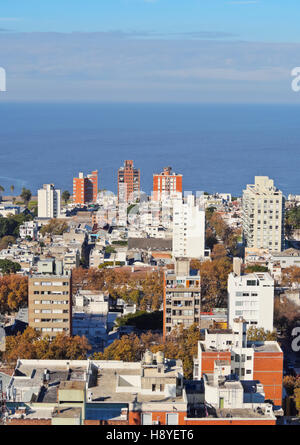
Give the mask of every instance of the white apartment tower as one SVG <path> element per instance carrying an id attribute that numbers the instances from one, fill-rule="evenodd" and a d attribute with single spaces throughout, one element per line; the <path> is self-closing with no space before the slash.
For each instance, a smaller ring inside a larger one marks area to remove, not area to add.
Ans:
<path id="1" fill-rule="evenodd" d="M 274 292 L 274 281 L 269 273 L 254 273 L 242 275 L 234 272 L 229 274 L 228 281 L 228 324 L 230 328 L 233 328 L 234 319 L 241 317 L 246 321 L 248 327 L 252 326 L 258 328 L 262 328 L 266 331 L 273 331 Z"/>
<path id="2" fill-rule="evenodd" d="M 261 248 L 276 252 L 284 251 L 284 198 L 281 191 L 274 186 L 274 181 L 265 176 L 255 176 L 255 184 L 250 185 L 248 184 L 246 190 L 243 191 L 243 235 L 246 246 L 252 248 Z"/>
<path id="3" fill-rule="evenodd" d="M 199 259 L 204 258 L 205 242 L 205 211 L 200 205 L 195 203 L 195 197 L 192 195 L 188 195 L 185 202 L 181 199 L 174 200 L 173 205 L 173 239 L 172 250 L 173 258 L 182 257 L 193 258 L 197 258 Z"/>
<path id="4" fill-rule="evenodd" d="M 61 191 L 54 188 L 54 184 L 44 184 L 42 189 L 38 189 L 38 218 L 60 218 L 61 198 Z"/>

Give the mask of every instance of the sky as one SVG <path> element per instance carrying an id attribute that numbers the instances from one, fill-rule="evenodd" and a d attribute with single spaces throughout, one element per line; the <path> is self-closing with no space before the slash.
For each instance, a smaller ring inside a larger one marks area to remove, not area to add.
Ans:
<path id="1" fill-rule="evenodd" d="M 213 102 L 295 103 L 299 103 L 300 95 L 291 90 L 291 70 L 300 65 L 300 34 L 299 30 L 300 0 L 0 0 L 0 66 L 6 70 L 7 82 L 7 91 L 0 94 L 0 101 L 48 101 L 144 102 Z"/>

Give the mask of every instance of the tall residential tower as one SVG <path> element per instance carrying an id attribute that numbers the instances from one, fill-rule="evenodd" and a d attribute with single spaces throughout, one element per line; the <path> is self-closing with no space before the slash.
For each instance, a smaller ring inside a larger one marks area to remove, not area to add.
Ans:
<path id="1" fill-rule="evenodd" d="M 255 176 L 255 184 L 250 185 L 248 184 L 246 190 L 243 191 L 243 233 L 245 245 L 251 248 L 261 248 L 279 252 L 284 249 L 284 198 L 282 192 L 274 186 L 274 181 L 265 176 Z"/>
<path id="2" fill-rule="evenodd" d="M 135 168 L 132 160 L 125 160 L 124 166 L 119 168 L 118 173 L 118 198 L 119 202 L 127 202 L 133 199 L 134 193 L 140 193 L 140 170 Z"/>
<path id="3" fill-rule="evenodd" d="M 38 189 L 38 218 L 60 218 L 61 196 L 61 191 L 54 188 L 54 184 L 44 184 L 42 189 Z"/>

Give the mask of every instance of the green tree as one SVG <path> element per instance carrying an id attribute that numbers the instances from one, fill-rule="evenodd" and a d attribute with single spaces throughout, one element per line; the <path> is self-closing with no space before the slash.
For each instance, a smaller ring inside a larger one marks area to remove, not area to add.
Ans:
<path id="1" fill-rule="evenodd" d="M 0 271 L 4 274 L 16 273 L 16 272 L 21 270 L 21 267 L 19 263 L 11 261 L 12 260 L 3 259 L 5 260 L 0 260 Z"/>
<path id="2" fill-rule="evenodd" d="M 144 330 L 162 330 L 163 324 L 163 312 L 161 311 L 148 312 L 144 311 L 138 311 L 134 314 L 127 314 L 126 316 L 117 318 L 116 323 L 119 326 L 133 326 L 139 329 Z"/>
<path id="3" fill-rule="evenodd" d="M 24 186 L 22 189 L 21 195 L 20 195 L 24 202 L 26 206 L 27 206 L 32 196 L 32 194 L 30 190 L 25 188 Z"/>
<path id="4" fill-rule="evenodd" d="M 13 194 L 15 188 L 14 185 L 11 185 L 10 188 L 11 193 Z"/>
<path id="5" fill-rule="evenodd" d="M 245 269 L 245 273 L 263 272 L 268 272 L 268 268 L 259 264 L 255 264 L 251 265 L 248 265 Z"/>
<path id="6" fill-rule="evenodd" d="M 62 194 L 62 198 L 64 201 L 66 205 L 68 201 L 69 201 L 70 197 L 71 196 L 69 191 L 65 190 Z"/>

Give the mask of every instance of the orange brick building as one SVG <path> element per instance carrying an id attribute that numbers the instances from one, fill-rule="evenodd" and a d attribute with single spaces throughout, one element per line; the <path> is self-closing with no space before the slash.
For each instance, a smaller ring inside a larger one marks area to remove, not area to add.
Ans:
<path id="1" fill-rule="evenodd" d="M 75 204 L 79 204 L 83 205 L 89 203 L 94 203 L 97 201 L 98 187 L 98 171 L 96 170 L 89 174 L 85 177 L 81 171 L 78 177 L 73 178 L 73 201 Z"/>
<path id="2" fill-rule="evenodd" d="M 132 199 L 133 195 L 135 192 L 139 193 L 140 189 L 140 170 L 135 168 L 134 169 L 133 160 L 125 160 L 124 166 L 119 168 L 118 173 L 118 198 L 119 202 L 127 202 Z"/>
<path id="3" fill-rule="evenodd" d="M 153 174 L 153 200 L 157 201 L 164 197 L 169 196 L 176 192 L 182 193 L 182 175 L 178 174 L 172 173 L 172 167 L 165 167 L 163 171 L 159 174 Z"/>

